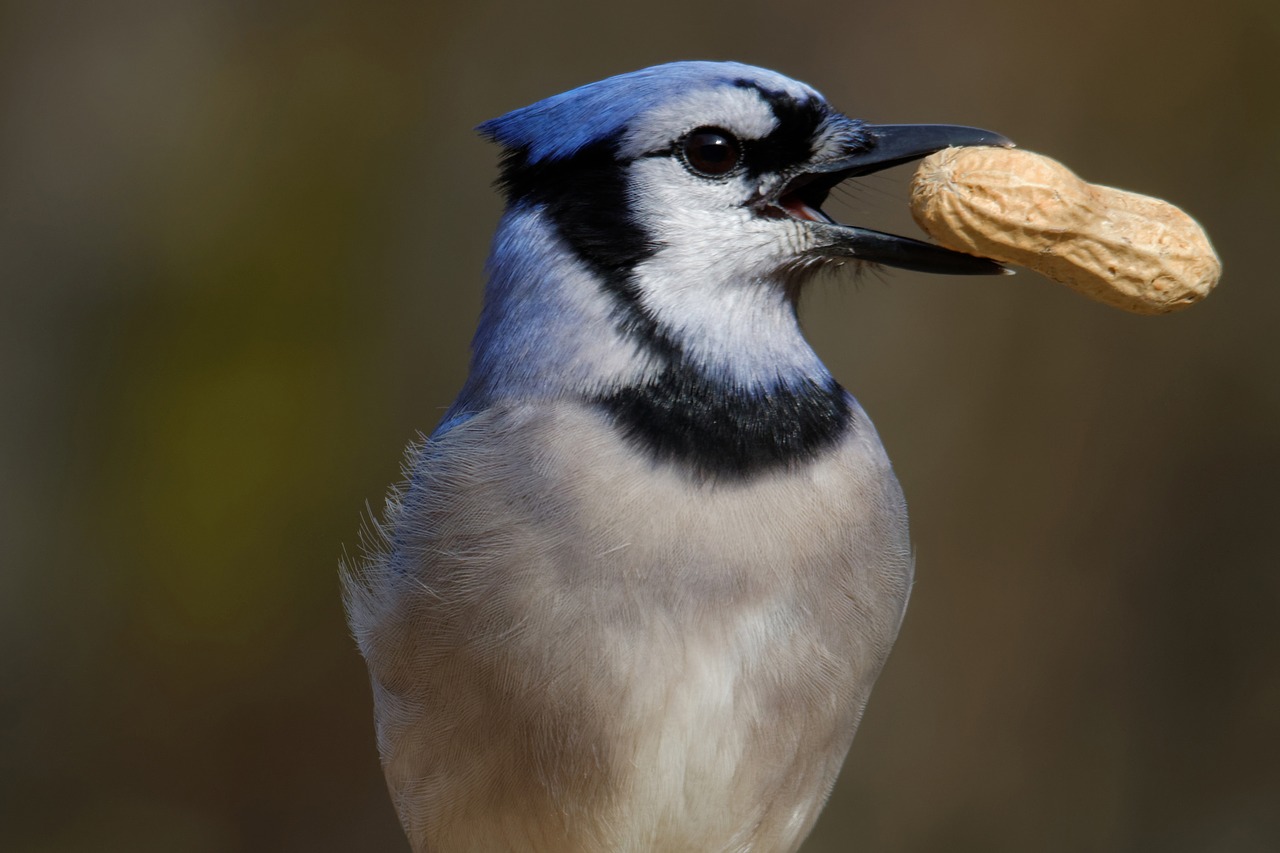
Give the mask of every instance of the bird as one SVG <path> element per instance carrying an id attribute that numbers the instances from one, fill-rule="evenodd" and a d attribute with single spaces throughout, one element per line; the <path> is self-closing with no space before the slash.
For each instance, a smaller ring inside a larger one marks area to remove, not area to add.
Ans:
<path id="1" fill-rule="evenodd" d="M 380 760 L 398 816 L 416 853 L 470 851 L 796 851 L 827 799 L 903 618 L 915 572 L 904 496 L 872 422 L 805 340 L 796 311 L 802 289 L 823 269 L 892 267 L 964 275 L 1001 274 L 1002 265 L 924 242 L 836 222 L 821 207 L 836 184 L 954 146 L 1012 144 L 999 133 L 963 126 L 875 124 L 839 112 L 814 88 L 768 69 L 732 62 L 683 60 L 614 76 L 542 100 L 479 125 L 479 133 L 502 148 L 499 185 L 507 200 L 492 245 L 468 377 L 433 433 L 411 444 L 380 519 L 368 519 L 361 554 L 342 568 L 350 629 L 370 671 Z"/>

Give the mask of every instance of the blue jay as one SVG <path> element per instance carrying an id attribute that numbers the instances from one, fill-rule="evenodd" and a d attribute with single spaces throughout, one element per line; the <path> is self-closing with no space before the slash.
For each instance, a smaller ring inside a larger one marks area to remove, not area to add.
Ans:
<path id="1" fill-rule="evenodd" d="M 800 289 L 819 269 L 847 262 L 962 274 L 1001 273 L 1000 265 L 909 239 L 836 223 L 820 207 L 839 182 L 956 145 L 1008 144 L 1001 136 L 972 128 L 935 125 L 871 125 L 836 112 L 814 89 L 774 72 L 736 63 L 677 61 L 586 85 L 489 121 L 479 131 L 505 149 L 500 182 L 508 200 L 487 265 L 488 280 L 469 377 L 437 429 L 408 453 L 405 484 L 393 490 L 361 560 L 343 574 L 350 625 L 371 671 L 379 749 L 394 803 L 415 851 L 795 851 L 808 834 L 838 774 L 872 687 L 898 633 L 914 567 L 903 496 L 871 422 L 804 340 L 795 312 Z"/>

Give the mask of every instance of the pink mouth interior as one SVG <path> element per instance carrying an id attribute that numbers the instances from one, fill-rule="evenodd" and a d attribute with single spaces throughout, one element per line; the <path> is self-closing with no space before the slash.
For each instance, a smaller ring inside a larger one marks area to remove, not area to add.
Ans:
<path id="1" fill-rule="evenodd" d="M 828 218 L 819 211 L 804 202 L 797 194 L 789 193 L 778 199 L 778 204 L 792 216 L 798 219 L 816 222 L 827 222 Z"/>

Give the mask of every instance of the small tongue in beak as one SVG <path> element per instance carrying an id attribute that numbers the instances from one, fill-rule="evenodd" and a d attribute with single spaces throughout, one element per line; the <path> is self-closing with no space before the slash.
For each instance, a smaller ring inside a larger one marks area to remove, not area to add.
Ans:
<path id="1" fill-rule="evenodd" d="M 808 205 L 798 194 L 788 193 L 778 199 L 778 204 L 791 216 L 798 219 L 830 224 L 835 222 L 820 209 Z"/>

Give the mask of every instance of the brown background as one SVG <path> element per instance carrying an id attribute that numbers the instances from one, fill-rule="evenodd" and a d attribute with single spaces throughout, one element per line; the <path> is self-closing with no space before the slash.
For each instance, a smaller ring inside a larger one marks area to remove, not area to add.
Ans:
<path id="1" fill-rule="evenodd" d="M 414 3 L 53 0 L 0 7 L 0 850 L 13 851 L 404 851 L 376 762 L 365 673 L 344 630 L 335 569 L 342 548 L 353 549 L 365 501 L 377 506 L 413 431 L 430 428 L 461 382 L 498 200 L 490 189 L 496 153 L 470 131 L 481 120 L 589 80 L 675 58 L 733 58 L 777 68 L 816 85 L 847 112 L 875 121 L 958 122 L 994 128 L 1094 179 L 1171 199 L 1203 221 L 1225 261 L 1225 282 L 1205 304 L 1172 318 L 1135 318 L 1086 301 L 1031 274 L 980 282 L 895 272 L 816 286 L 803 311 L 815 344 L 876 420 L 911 502 L 919 574 L 908 622 L 809 851 L 1272 851 L 1280 849 L 1280 378 L 1277 193 L 1280 189 L 1280 7 L 1274 0 L 865 3 Z M 840 218 L 910 234 L 903 170 L 866 180 L 828 208 Z"/>

